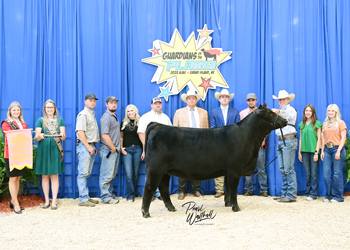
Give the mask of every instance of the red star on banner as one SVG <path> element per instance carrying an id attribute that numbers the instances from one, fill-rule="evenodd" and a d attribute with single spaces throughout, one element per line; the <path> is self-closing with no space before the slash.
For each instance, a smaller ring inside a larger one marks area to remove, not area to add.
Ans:
<path id="1" fill-rule="evenodd" d="M 211 78 L 210 78 L 207 80 L 206 80 L 202 77 L 201 76 L 202 80 L 203 83 L 200 85 L 199 86 L 204 88 L 206 93 L 208 88 L 213 88 L 212 84 L 211 86 L 210 83 Z"/>
<path id="2" fill-rule="evenodd" d="M 153 53 L 153 56 L 157 54 L 160 55 L 159 52 L 160 49 L 158 49 L 154 46 L 153 50 L 148 50 Z"/>

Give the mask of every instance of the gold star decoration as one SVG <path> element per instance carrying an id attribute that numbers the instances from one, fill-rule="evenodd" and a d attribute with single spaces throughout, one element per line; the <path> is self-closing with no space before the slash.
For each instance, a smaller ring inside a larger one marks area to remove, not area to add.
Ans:
<path id="1" fill-rule="evenodd" d="M 214 30 L 209 30 L 207 29 L 207 25 L 205 24 L 203 29 L 202 30 L 198 29 L 197 31 L 202 35 L 199 36 L 203 37 L 207 37 L 205 38 L 209 39 L 209 34 L 213 33 Z"/>

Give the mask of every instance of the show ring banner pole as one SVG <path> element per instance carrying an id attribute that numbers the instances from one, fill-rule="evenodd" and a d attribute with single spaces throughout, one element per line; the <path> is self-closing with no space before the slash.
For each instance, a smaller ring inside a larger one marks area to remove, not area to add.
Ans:
<path id="1" fill-rule="evenodd" d="M 23 129 L 21 130 L 11 130 L 6 132 L 7 139 L 8 143 L 9 153 L 9 159 L 10 171 L 16 168 L 16 169 L 21 170 L 26 167 L 33 170 L 33 152 L 32 133 L 32 129 Z"/>

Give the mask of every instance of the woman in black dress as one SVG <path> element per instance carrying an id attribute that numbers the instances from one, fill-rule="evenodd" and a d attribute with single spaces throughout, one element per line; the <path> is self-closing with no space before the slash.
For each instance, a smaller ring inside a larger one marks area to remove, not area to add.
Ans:
<path id="1" fill-rule="evenodd" d="M 17 196 L 19 191 L 20 181 L 21 176 L 26 175 L 26 168 L 21 169 L 23 170 L 14 169 L 10 172 L 9 163 L 9 157 L 8 144 L 7 139 L 6 132 L 12 130 L 27 129 L 27 125 L 25 121 L 24 123 L 22 110 L 20 104 L 17 102 L 12 102 L 8 109 L 7 115 L 7 119 L 2 122 L 1 127 L 4 132 L 5 136 L 5 145 L 4 154 L 6 170 L 6 176 L 9 177 L 9 189 L 11 197 L 10 206 L 11 209 L 14 209 L 15 213 L 19 214 L 23 213 L 20 211 L 25 209 L 20 207 Z"/>

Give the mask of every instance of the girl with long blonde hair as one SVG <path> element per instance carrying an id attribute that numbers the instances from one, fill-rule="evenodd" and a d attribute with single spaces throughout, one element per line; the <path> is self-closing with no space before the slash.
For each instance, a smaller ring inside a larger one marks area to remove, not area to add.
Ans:
<path id="1" fill-rule="evenodd" d="M 138 110 L 135 105 L 130 104 L 126 108 L 125 117 L 121 126 L 121 148 L 123 165 L 125 170 L 126 176 L 126 198 L 128 202 L 133 202 L 137 195 L 138 179 L 138 174 L 141 161 L 141 157 L 143 149 L 143 146 L 138 136 L 137 131 L 139 123 L 140 115 L 138 114 Z"/>
<path id="2" fill-rule="evenodd" d="M 344 145 L 346 138 L 347 127 L 345 123 L 341 118 L 338 106 L 336 104 L 332 104 L 327 107 L 327 116 L 325 120 L 323 125 L 322 140 L 322 149 L 321 158 L 323 161 L 323 170 L 324 178 L 326 186 L 326 196 L 323 202 L 344 202 L 343 194 L 344 190 L 343 173 L 343 165 L 346 153 Z"/>

